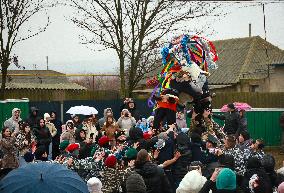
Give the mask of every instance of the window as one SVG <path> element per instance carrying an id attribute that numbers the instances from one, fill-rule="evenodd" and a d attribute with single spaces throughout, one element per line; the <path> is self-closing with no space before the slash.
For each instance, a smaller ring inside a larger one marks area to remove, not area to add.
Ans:
<path id="1" fill-rule="evenodd" d="M 250 85 L 250 92 L 259 92 L 259 85 Z"/>

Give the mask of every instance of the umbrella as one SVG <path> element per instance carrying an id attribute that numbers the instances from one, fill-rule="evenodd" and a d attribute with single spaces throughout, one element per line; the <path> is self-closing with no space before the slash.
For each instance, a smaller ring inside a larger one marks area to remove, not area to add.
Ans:
<path id="1" fill-rule="evenodd" d="M 86 106 L 80 105 L 82 106 L 75 106 L 70 108 L 66 113 L 70 114 L 79 115 L 87 115 L 98 114 L 98 111 L 93 107 Z"/>
<path id="2" fill-rule="evenodd" d="M 243 110 L 245 110 L 246 111 L 251 109 L 252 107 L 246 103 L 236 102 L 233 103 L 235 107 L 238 111 Z M 227 107 L 227 104 L 223 106 L 220 111 L 225 112 L 226 112 L 230 109 Z"/>
<path id="3" fill-rule="evenodd" d="M 59 164 L 55 164 L 43 162 L 38 163 L 32 163 L 14 170 L 10 172 L 7 176 L 1 180 L 0 185 L 0 192 L 11 193 L 72 193 L 88 193 L 88 189 L 86 183 L 80 178 L 78 174 L 74 172 Z"/>

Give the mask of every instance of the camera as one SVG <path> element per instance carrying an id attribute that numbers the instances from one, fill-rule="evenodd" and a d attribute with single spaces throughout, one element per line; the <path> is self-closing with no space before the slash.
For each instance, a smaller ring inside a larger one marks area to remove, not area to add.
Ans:
<path id="1" fill-rule="evenodd" d="M 124 117 L 125 115 L 125 117 L 129 117 L 129 113 L 125 113 Z"/>

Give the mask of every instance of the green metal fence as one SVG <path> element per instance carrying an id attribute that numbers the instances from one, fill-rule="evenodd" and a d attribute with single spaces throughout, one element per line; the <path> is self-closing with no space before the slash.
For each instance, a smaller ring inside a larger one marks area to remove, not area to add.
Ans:
<path id="1" fill-rule="evenodd" d="M 281 143 L 282 129 L 281 129 L 279 121 L 281 113 L 284 112 L 284 108 L 255 108 L 250 111 L 247 112 L 246 115 L 248 122 L 248 129 L 252 138 L 255 139 L 262 138 L 267 146 L 279 146 Z M 217 119 L 214 119 L 218 124 L 222 125 L 225 123 L 224 122 Z M 219 114 L 223 113 L 218 110 L 213 110 L 213 113 Z"/>

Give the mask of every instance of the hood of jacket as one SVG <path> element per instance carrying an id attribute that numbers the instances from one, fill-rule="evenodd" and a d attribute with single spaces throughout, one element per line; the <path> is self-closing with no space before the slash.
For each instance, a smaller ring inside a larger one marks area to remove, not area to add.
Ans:
<path id="1" fill-rule="evenodd" d="M 106 114 L 109 109 L 112 113 L 113 115 L 113 110 L 111 108 L 107 108 L 105 109 L 104 110 L 104 118 L 108 117 L 107 116 Z"/>
<path id="2" fill-rule="evenodd" d="M 18 108 L 13 108 L 12 111 L 12 116 L 14 121 L 15 117 L 15 112 L 18 111 L 19 111 L 19 118 L 20 120 L 21 110 Z"/>

